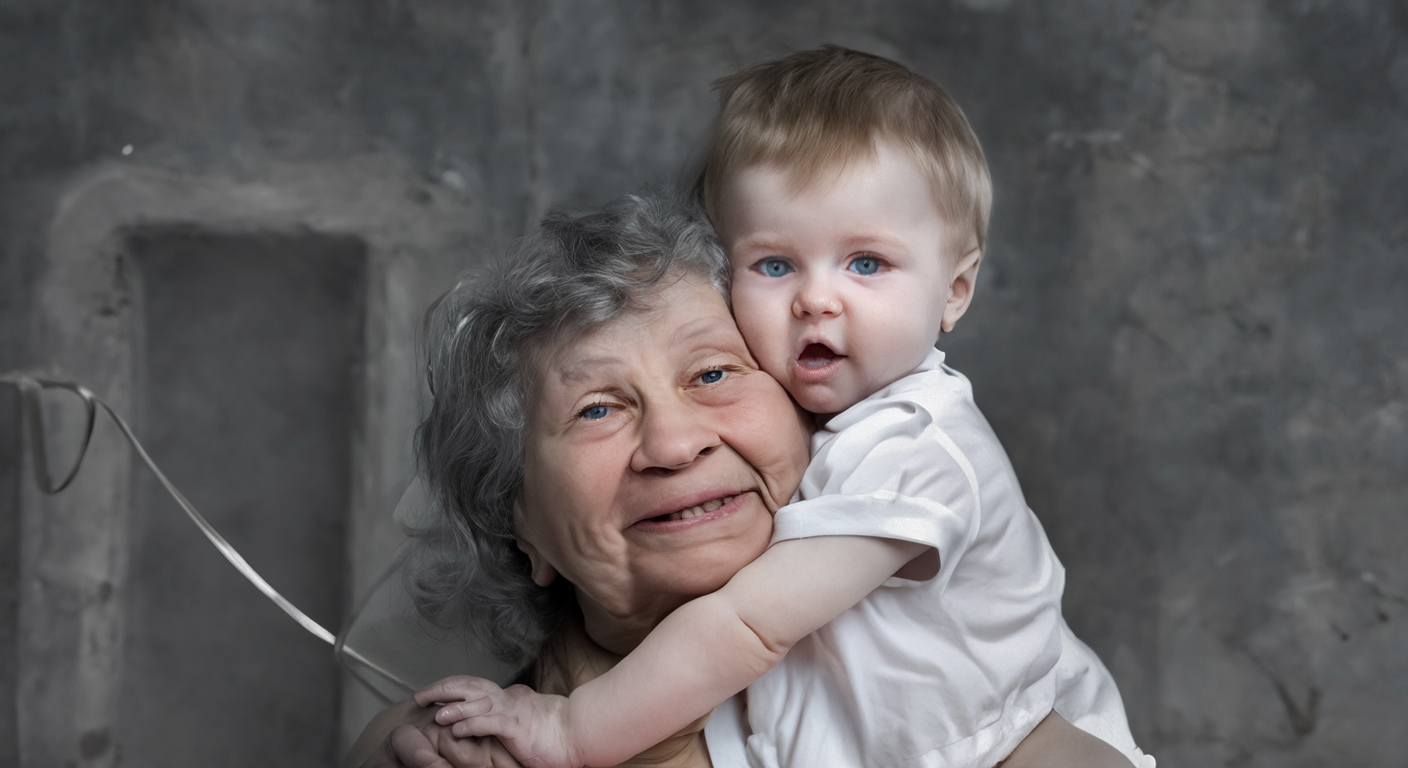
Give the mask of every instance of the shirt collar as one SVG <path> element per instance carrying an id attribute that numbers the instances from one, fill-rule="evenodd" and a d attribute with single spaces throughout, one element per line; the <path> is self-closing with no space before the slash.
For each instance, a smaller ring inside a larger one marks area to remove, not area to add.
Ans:
<path id="1" fill-rule="evenodd" d="M 942 368 L 945 358 L 945 352 L 936 348 L 930 349 L 925 358 L 915 370 L 914 372 L 918 372 L 938 370 Z"/>

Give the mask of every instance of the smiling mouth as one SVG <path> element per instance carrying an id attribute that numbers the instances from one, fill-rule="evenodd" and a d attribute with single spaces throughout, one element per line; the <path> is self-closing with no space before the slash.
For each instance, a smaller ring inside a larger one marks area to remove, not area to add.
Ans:
<path id="1" fill-rule="evenodd" d="M 647 519 L 645 522 L 657 523 L 691 519 L 710 513 L 731 502 L 737 496 L 725 496 L 670 513 Z"/>
<path id="2" fill-rule="evenodd" d="M 798 364 L 805 368 L 814 369 L 824 367 L 835 360 L 845 356 L 837 354 L 824 344 L 818 343 L 811 343 L 806 346 L 797 360 Z"/>

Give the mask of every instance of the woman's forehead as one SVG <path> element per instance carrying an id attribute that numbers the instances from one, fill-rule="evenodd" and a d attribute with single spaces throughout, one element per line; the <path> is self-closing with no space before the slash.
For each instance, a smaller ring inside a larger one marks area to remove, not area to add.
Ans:
<path id="1" fill-rule="evenodd" d="M 566 346 L 566 351 L 591 347 L 614 347 L 633 344 L 642 339 L 681 341 L 687 336 L 709 331 L 724 332 L 736 331 L 736 325 L 723 298 L 712 284 L 700 278 L 689 276 L 667 283 L 636 300 L 636 307 L 607 322 L 588 331 Z"/>
<path id="2" fill-rule="evenodd" d="M 541 357 L 543 382 L 561 384 L 592 377 L 594 373 L 634 367 L 643 362 L 687 355 L 696 349 L 714 347 L 735 351 L 746 348 L 723 299 L 711 285 L 681 280 L 665 286 L 654 294 L 646 307 L 626 313 L 558 347 L 553 353 Z"/>

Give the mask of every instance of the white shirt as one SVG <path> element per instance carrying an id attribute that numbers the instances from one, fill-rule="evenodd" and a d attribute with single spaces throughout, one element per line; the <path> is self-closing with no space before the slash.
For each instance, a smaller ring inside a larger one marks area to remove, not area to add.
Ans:
<path id="1" fill-rule="evenodd" d="M 1110 674 L 1096 655 L 1063 624 L 1063 652 L 1057 667 L 1057 693 L 1055 710 L 1073 724 L 1117 748 L 1138 768 L 1156 768 L 1155 759 L 1138 749 L 1131 735 L 1121 697 Z M 705 726 L 706 745 L 714 768 L 749 768 L 745 742 L 750 734 L 747 716 L 747 691 L 731 698 L 715 709 Z"/>
<path id="2" fill-rule="evenodd" d="M 938 573 L 920 582 L 892 577 L 855 606 L 794 646 L 780 664 L 749 687 L 744 708 L 737 699 L 718 710 L 705 731 L 716 766 L 741 765 L 738 743 L 745 736 L 746 763 L 756 768 L 907 765 L 988 768 L 1001 760 L 1052 710 L 1060 690 L 1066 718 L 1111 743 L 1140 764 L 1117 691 L 1100 661 L 1070 633 L 1059 613 L 1065 574 L 1034 514 L 1026 505 L 1007 455 L 974 403 L 967 379 L 942 365 L 943 353 L 934 349 L 916 371 L 832 418 L 813 438 L 812 457 L 796 501 L 777 512 L 773 541 L 829 535 L 881 536 L 931 545 L 939 555 Z"/>

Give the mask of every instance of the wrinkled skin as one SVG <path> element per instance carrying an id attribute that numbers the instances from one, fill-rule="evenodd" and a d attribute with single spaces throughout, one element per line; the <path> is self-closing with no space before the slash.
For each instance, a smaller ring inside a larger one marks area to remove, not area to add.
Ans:
<path id="1" fill-rule="evenodd" d="M 703 280 L 685 276 L 662 287 L 649 311 L 628 315 L 545 357 L 528 429 L 525 480 L 518 531 L 520 546 L 531 556 L 535 581 L 544 586 L 559 576 L 575 584 L 590 638 L 609 650 L 624 656 L 668 613 L 691 598 L 714 591 L 766 548 L 772 532 L 772 514 L 792 497 L 808 458 L 808 423 L 776 381 L 758 369 L 720 295 Z M 689 520 L 662 520 L 662 515 L 728 499 L 729 503 Z"/>
<path id="2" fill-rule="evenodd" d="M 544 586 L 562 577 L 574 584 L 586 626 L 565 628 L 554 646 L 562 666 L 574 671 L 539 688 L 564 694 L 604 670 L 635 646 L 668 613 L 691 598 L 714 591 L 768 547 L 775 510 L 790 500 L 807 462 L 810 421 L 773 378 L 759 370 L 721 296 L 706 280 L 684 276 L 666 281 L 643 312 L 626 315 L 572 343 L 542 354 L 528 427 L 524 491 L 518 524 L 519 546 L 530 556 L 534 581 Z M 374 736 L 401 722 L 362 765 L 374 768 L 445 768 L 425 751 L 434 747 L 455 768 L 514 765 L 493 739 L 457 742 L 411 701 L 383 715 L 363 736 Z M 708 765 L 700 721 L 632 761 L 631 765 L 684 766 Z M 698 504 L 708 512 L 677 521 L 660 518 Z M 366 746 L 349 756 L 354 760 L 371 748 Z"/>

